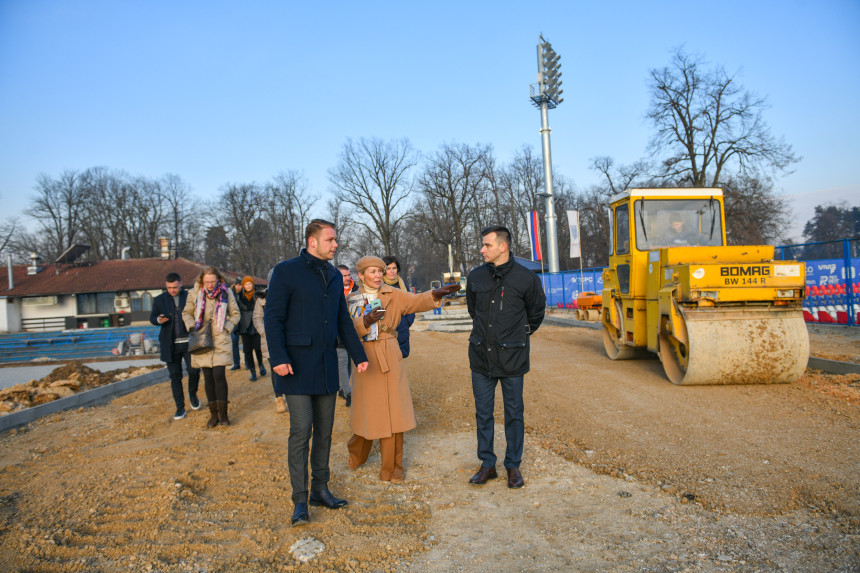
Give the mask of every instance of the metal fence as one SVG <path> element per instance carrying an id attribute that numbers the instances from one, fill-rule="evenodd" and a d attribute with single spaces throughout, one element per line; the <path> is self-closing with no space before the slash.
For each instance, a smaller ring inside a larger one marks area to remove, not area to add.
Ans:
<path id="1" fill-rule="evenodd" d="M 834 241 L 782 246 L 776 247 L 776 257 L 781 260 L 795 260 L 806 262 L 806 280 L 807 291 L 803 306 L 806 322 L 837 324 L 853 326 L 860 325 L 860 239 L 843 239 Z M 582 292 L 601 292 L 603 287 L 602 266 L 578 271 L 566 271 L 559 273 L 545 273 L 541 275 L 548 306 L 559 308 L 575 308 L 577 296 Z"/>
<path id="2" fill-rule="evenodd" d="M 602 273 L 604 266 L 574 271 L 566 271 L 558 273 L 545 273 L 540 276 L 547 299 L 547 305 L 559 308 L 575 308 L 577 296 L 583 292 L 594 292 L 600 294 L 603 287 L 603 280 Z"/>
<path id="3" fill-rule="evenodd" d="M 860 285 L 858 278 L 860 274 L 860 239 L 843 239 L 836 241 L 820 242 L 777 247 L 777 255 L 783 260 L 794 260 L 806 262 L 806 279 L 807 293 L 803 305 L 806 322 L 841 324 L 855 326 L 860 324 Z"/>

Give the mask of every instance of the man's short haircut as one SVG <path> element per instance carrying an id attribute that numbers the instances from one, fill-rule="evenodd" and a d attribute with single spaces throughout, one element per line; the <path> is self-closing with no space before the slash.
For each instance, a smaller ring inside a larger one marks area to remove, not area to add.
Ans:
<path id="1" fill-rule="evenodd" d="M 310 238 L 316 236 L 325 228 L 330 228 L 335 229 L 335 225 L 327 220 L 321 219 L 313 219 L 307 226 L 305 232 L 305 243 L 307 244 Z"/>
<path id="2" fill-rule="evenodd" d="M 481 238 L 485 237 L 488 233 L 495 233 L 498 240 L 503 243 L 507 244 L 509 247 L 511 244 L 511 236 L 510 232 L 507 227 L 500 225 L 495 225 L 485 228 L 481 233 Z"/>
<path id="3" fill-rule="evenodd" d="M 181 277 L 178 273 L 174 272 L 171 272 L 166 275 L 165 282 L 168 283 L 181 282 Z"/>
<path id="4" fill-rule="evenodd" d="M 344 264 L 339 264 L 335 267 L 338 269 L 345 271 L 350 272 L 350 270 L 348 266 Z"/>
<path id="5" fill-rule="evenodd" d="M 382 258 L 383 262 L 385 263 L 386 267 L 393 263 L 395 264 L 398 272 L 399 273 L 401 269 L 400 264 L 396 256 L 392 255 L 387 255 Z"/>
<path id="6" fill-rule="evenodd" d="M 677 212 L 671 212 L 669 217 L 670 223 L 679 222 L 684 222 L 684 220 L 681 214 Z"/>

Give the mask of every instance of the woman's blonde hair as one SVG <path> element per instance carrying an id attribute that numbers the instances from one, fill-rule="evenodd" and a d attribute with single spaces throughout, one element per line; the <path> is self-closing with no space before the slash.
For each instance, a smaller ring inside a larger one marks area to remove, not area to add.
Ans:
<path id="1" fill-rule="evenodd" d="M 219 282 L 226 284 L 226 280 L 220 270 L 213 266 L 210 266 L 203 269 L 197 277 L 195 283 L 199 289 L 203 289 L 203 279 L 204 275 L 211 274 L 216 276 Z"/>

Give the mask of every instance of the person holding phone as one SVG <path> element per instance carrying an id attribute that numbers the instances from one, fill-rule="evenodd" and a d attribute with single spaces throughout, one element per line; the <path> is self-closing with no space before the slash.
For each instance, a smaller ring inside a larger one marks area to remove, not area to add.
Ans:
<path id="1" fill-rule="evenodd" d="M 154 298 L 151 312 L 150 321 L 153 325 L 160 326 L 159 339 L 160 359 L 166 363 L 171 383 L 171 388 L 176 408 L 173 420 L 180 420 L 186 418 L 186 412 L 182 381 L 183 361 L 188 375 L 188 393 L 191 410 L 199 410 L 201 406 L 197 396 L 200 376 L 200 370 L 191 366 L 191 356 L 188 351 L 188 331 L 180 316 L 186 304 L 187 291 L 183 289 L 181 276 L 175 272 L 169 272 L 165 279 L 165 292 Z"/>
<path id="2" fill-rule="evenodd" d="M 367 461 L 373 440 L 379 439 L 381 454 L 380 480 L 398 483 L 404 482 L 403 461 L 403 434 L 417 425 L 402 356 L 397 337 L 397 327 L 403 315 L 430 310 L 441 305 L 442 298 L 460 289 L 460 285 L 452 285 L 418 294 L 414 294 L 383 284 L 382 278 L 386 265 L 379 257 L 367 256 L 360 259 L 356 265 L 360 286 L 358 294 L 375 296 L 371 304 L 378 306 L 367 313 L 353 318 L 355 329 L 360 338 L 368 336 L 376 323 L 376 339 L 362 342 L 368 358 L 368 368 L 363 372 L 355 371 L 352 383 L 352 400 L 350 419 L 353 434 L 347 445 L 349 455 L 348 462 L 350 469 L 356 469 Z"/>

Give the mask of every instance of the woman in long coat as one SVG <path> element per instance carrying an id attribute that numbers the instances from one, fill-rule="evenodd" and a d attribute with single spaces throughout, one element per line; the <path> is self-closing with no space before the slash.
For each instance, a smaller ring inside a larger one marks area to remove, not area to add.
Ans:
<path id="1" fill-rule="evenodd" d="M 359 291 L 349 296 L 351 312 L 362 295 L 374 295 L 381 301 L 384 312 L 376 310 L 353 318 L 357 334 L 362 337 L 369 364 L 366 372 L 355 372 L 352 382 L 351 428 L 354 434 L 348 442 L 349 466 L 353 470 L 366 462 L 374 439 L 379 439 L 382 458 L 380 480 L 400 483 L 404 480 L 402 463 L 403 449 L 403 433 L 412 429 L 417 425 L 396 329 L 403 315 L 432 309 L 440 305 L 443 297 L 460 289 L 459 285 L 452 285 L 416 295 L 381 283 L 386 264 L 380 258 L 369 256 L 359 260 L 356 266 L 361 284 Z M 376 330 L 376 340 L 365 341 L 364 337 Z"/>
<path id="2" fill-rule="evenodd" d="M 214 345 L 213 349 L 191 355 L 192 367 L 201 369 L 204 377 L 204 385 L 211 416 L 206 425 L 211 428 L 218 424 L 229 425 L 228 410 L 228 391 L 225 368 L 233 363 L 231 333 L 240 320 L 240 315 L 234 295 L 219 270 L 211 266 L 202 270 L 188 296 L 182 314 L 182 318 L 189 332 L 200 328 L 206 322 L 210 322 Z"/>

